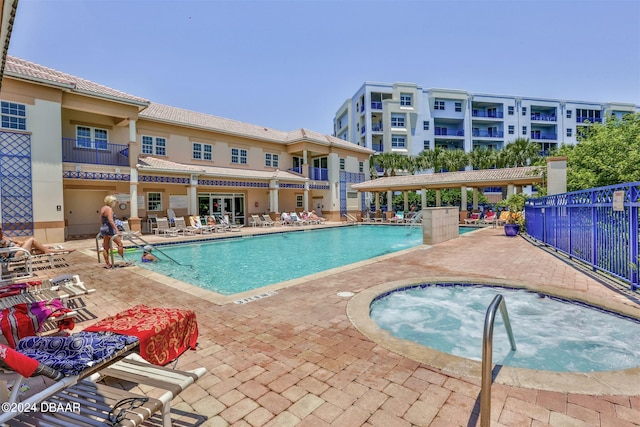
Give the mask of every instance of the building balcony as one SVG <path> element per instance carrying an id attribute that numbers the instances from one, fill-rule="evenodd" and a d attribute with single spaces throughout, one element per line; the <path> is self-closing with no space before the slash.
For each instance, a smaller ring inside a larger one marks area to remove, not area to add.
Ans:
<path id="1" fill-rule="evenodd" d="M 372 149 L 377 152 L 380 153 L 384 152 L 384 147 L 382 143 L 377 143 L 379 144 L 374 143 L 373 145 L 372 143 Z"/>
<path id="2" fill-rule="evenodd" d="M 532 113 L 531 116 L 531 120 L 534 121 L 553 121 L 553 122 L 557 121 L 557 119 L 556 115 L 542 114 L 536 113 Z"/>
<path id="3" fill-rule="evenodd" d="M 360 130 L 360 132 L 361 134 L 365 134 L 366 132 L 366 126 L 362 126 Z"/>
<path id="4" fill-rule="evenodd" d="M 312 167 L 310 165 L 309 170 L 309 179 L 317 181 L 328 181 L 328 169 L 326 168 Z"/>
<path id="5" fill-rule="evenodd" d="M 378 101 L 372 101 L 371 104 L 371 109 L 377 110 L 381 110 L 383 109 L 382 102 Z"/>
<path id="6" fill-rule="evenodd" d="M 504 136 L 504 132 L 502 131 L 497 131 L 479 130 L 475 130 L 473 131 L 472 132 L 472 136 L 477 137 L 499 138 L 503 138 Z"/>
<path id="7" fill-rule="evenodd" d="M 464 137 L 464 132 L 463 130 L 453 129 L 442 128 L 436 127 L 434 130 L 434 134 L 437 136 L 453 136 Z"/>
<path id="8" fill-rule="evenodd" d="M 87 139 L 80 139 L 62 138 L 62 161 L 66 162 L 86 164 L 93 164 L 115 166 L 129 166 L 129 150 L 128 145 L 122 144 L 114 144 L 103 141 L 95 141 Z"/>
<path id="9" fill-rule="evenodd" d="M 490 112 L 478 110 L 473 110 L 472 113 L 472 117 L 490 118 L 494 118 L 501 119 L 504 117 L 504 113 L 501 111 L 492 111 Z"/>
<path id="10" fill-rule="evenodd" d="M 532 132 L 531 131 L 530 138 L 536 140 L 557 140 L 557 134 L 550 133 Z"/>
<path id="11" fill-rule="evenodd" d="M 375 132 L 381 132 L 383 131 L 383 127 L 382 124 L 373 124 L 372 127 L 372 131 Z"/>
<path id="12" fill-rule="evenodd" d="M 588 121 L 591 123 L 602 123 L 602 118 L 598 117 L 599 118 L 578 116 L 577 118 L 576 116 L 576 123 L 582 124 L 583 123 L 586 121 Z"/>

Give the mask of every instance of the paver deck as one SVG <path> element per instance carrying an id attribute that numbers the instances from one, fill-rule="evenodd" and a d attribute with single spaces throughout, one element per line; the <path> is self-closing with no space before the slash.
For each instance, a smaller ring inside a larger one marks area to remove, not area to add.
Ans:
<path id="1" fill-rule="evenodd" d="M 195 309 L 200 329 L 199 349 L 185 353 L 178 361 L 177 367 L 183 369 L 205 366 L 208 372 L 200 381 L 177 397 L 173 404 L 175 409 L 207 416 L 204 426 L 411 426 L 480 426 L 479 405 L 480 379 L 473 377 L 452 374 L 391 351 L 359 332 L 347 316 L 348 299 L 336 294 L 347 291 L 358 294 L 387 282 L 471 277 L 486 281 L 510 281 L 557 289 L 567 289 L 623 304 L 632 311 L 640 309 L 633 296 L 617 292 L 520 237 L 509 238 L 499 229 L 487 228 L 432 247 L 422 246 L 380 260 L 311 279 L 280 290 L 275 295 L 243 304 L 218 304 L 136 272 L 137 267 L 106 270 L 96 261 L 94 240 L 65 242 L 64 246 L 80 250 L 64 256 L 71 266 L 39 272 L 42 277 L 73 272 L 98 291 L 86 297 L 87 308 L 100 319 L 138 304 Z M 640 383 L 626 395 L 596 395 L 547 391 L 495 383 L 492 388 L 492 426 L 640 426 Z M 83 322 L 75 327 L 79 331 L 91 322 Z M 245 227 L 243 233 L 262 231 Z"/>

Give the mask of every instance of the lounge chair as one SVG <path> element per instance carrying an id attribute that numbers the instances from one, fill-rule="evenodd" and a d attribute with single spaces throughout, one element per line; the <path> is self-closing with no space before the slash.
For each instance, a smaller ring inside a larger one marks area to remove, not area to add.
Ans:
<path id="1" fill-rule="evenodd" d="M 176 232 L 176 233 L 180 233 L 184 236 L 188 234 L 193 235 L 195 235 L 195 231 L 187 225 L 185 220 L 184 217 L 176 217 L 174 220 L 174 228 Z"/>
<path id="2" fill-rule="evenodd" d="M 495 226 L 497 222 L 497 217 L 496 213 L 494 213 L 487 215 L 478 221 L 478 224 L 487 225 L 491 225 Z"/>
<path id="3" fill-rule="evenodd" d="M 204 227 L 208 227 L 212 232 L 223 232 L 227 231 L 227 227 L 212 215 L 206 217 L 207 224 L 202 226 Z"/>
<path id="4" fill-rule="evenodd" d="M 272 220 L 270 216 L 266 214 L 263 214 L 262 217 L 264 226 L 268 227 L 272 227 L 275 226 L 276 222 Z"/>
<path id="5" fill-rule="evenodd" d="M 393 223 L 403 223 L 404 221 L 404 212 L 402 211 L 398 211 L 394 216 L 388 219 L 388 222 Z"/>
<path id="6" fill-rule="evenodd" d="M 156 235 L 162 234 L 165 238 L 170 236 L 175 237 L 178 235 L 176 229 L 169 226 L 169 222 L 167 218 L 157 218 L 157 226 L 155 230 Z"/>
<path id="7" fill-rule="evenodd" d="M 263 227 L 264 225 L 262 219 L 257 215 L 251 215 L 250 222 L 251 226 L 254 227 Z"/>
<path id="8" fill-rule="evenodd" d="M 169 223 L 170 227 L 174 225 L 174 221 L 176 217 L 176 215 L 173 209 L 169 208 L 168 210 L 167 208 L 167 216 Z"/>
<path id="9" fill-rule="evenodd" d="M 129 221 L 121 221 L 122 231 L 122 236 L 123 238 L 132 237 L 137 237 L 141 234 L 137 231 L 132 231 L 128 222 Z"/>
<path id="10" fill-rule="evenodd" d="M 289 215 L 290 219 L 292 225 L 297 225 L 299 226 L 306 225 L 309 223 L 298 217 L 298 216 L 295 212 L 291 212 Z"/>
<path id="11" fill-rule="evenodd" d="M 469 218 L 464 219 L 465 224 L 476 224 L 480 219 L 480 213 L 478 212 L 473 212 L 470 216 Z"/>
<path id="12" fill-rule="evenodd" d="M 214 232 L 216 226 L 203 225 L 201 220 L 199 216 L 189 216 L 190 225 L 187 226 L 192 232 L 202 234 L 209 234 Z"/>
<path id="13" fill-rule="evenodd" d="M 231 223 L 228 215 L 226 214 L 220 217 L 221 219 L 220 223 L 224 225 L 227 230 L 234 231 L 238 231 L 239 233 L 240 229 L 244 226 L 240 224 Z"/>
<path id="14" fill-rule="evenodd" d="M 352 223 L 357 224 L 358 222 L 357 218 L 352 215 L 352 214 L 347 213 L 343 215 L 346 219 L 347 224 L 348 223 Z"/>

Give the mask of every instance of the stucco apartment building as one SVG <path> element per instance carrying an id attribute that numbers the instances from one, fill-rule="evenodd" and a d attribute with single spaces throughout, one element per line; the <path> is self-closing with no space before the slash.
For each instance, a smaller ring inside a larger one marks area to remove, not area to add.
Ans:
<path id="1" fill-rule="evenodd" d="M 228 214 L 234 223 L 247 224 L 251 214 L 268 213 L 275 217 L 280 212 L 315 210 L 329 220 L 339 220 L 346 212 L 362 210 L 363 195 L 351 190 L 351 184 L 368 180 L 370 149 L 327 135 L 304 129 L 286 132 L 160 104 L 18 58 L 7 56 L 0 94 L 1 110 L 0 148 L 0 214 L 3 227 L 9 236 L 33 236 L 44 242 L 59 242 L 74 236 L 95 235 L 98 231 L 98 213 L 107 194 L 115 194 L 120 202 L 115 211 L 118 217 L 128 219 L 132 229 L 145 231 L 149 215 L 166 216 L 169 208 L 178 216 Z"/>
<path id="2" fill-rule="evenodd" d="M 473 93 L 463 90 L 424 88 L 414 83 L 383 83 L 365 82 L 356 92 L 341 105 L 334 117 L 334 135 L 341 139 L 372 149 L 377 153 L 394 152 L 409 155 L 416 155 L 428 148 L 458 149 L 469 152 L 477 148 L 499 149 L 518 138 L 527 138 L 539 144 L 543 153 L 562 144 L 576 144 L 580 133 L 588 126 L 601 122 L 610 115 L 621 116 L 630 113 L 640 112 L 640 106 L 632 104 L 611 102 L 606 103 L 535 98 L 531 97 Z"/>

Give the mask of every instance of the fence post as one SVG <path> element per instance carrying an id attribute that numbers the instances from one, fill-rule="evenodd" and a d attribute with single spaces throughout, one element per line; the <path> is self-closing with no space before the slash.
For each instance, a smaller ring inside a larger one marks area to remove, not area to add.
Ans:
<path id="1" fill-rule="evenodd" d="M 637 204 L 638 200 L 638 193 L 635 186 L 630 186 L 629 221 L 629 250 L 630 258 L 629 263 L 631 270 L 630 277 L 631 288 L 633 292 L 639 288 L 638 277 L 639 277 L 638 272 L 640 260 L 638 250 L 638 225 L 639 227 L 638 218 L 638 208 Z"/>

